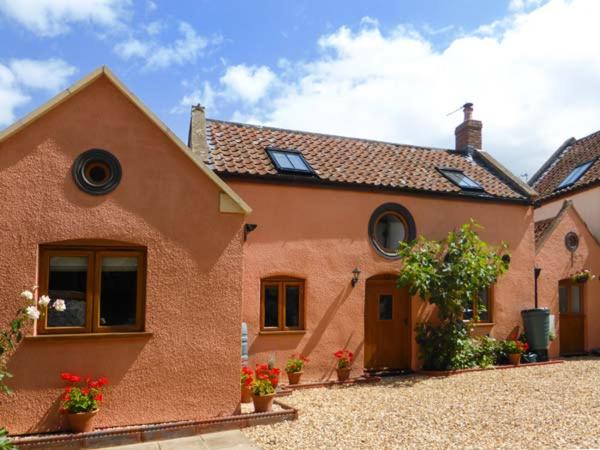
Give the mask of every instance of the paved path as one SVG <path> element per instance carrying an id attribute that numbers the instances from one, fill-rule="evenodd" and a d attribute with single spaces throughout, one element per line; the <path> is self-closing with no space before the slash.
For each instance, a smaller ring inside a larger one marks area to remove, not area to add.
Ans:
<path id="1" fill-rule="evenodd" d="M 238 430 L 230 431 L 218 432 L 183 438 L 137 444 L 122 446 L 102 448 L 98 450 L 261 450 L 255 445 Z"/>

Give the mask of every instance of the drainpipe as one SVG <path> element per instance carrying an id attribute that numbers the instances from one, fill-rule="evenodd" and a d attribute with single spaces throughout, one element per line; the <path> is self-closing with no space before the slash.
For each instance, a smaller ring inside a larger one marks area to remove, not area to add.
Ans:
<path id="1" fill-rule="evenodd" d="M 535 267 L 534 270 L 534 293 L 535 307 L 537 310 L 538 306 L 538 279 L 540 275 L 542 269 L 540 268 Z"/>

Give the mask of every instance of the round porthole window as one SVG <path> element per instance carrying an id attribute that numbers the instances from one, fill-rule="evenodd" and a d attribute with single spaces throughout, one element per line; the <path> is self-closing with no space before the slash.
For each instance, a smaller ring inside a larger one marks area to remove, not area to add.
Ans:
<path id="1" fill-rule="evenodd" d="M 565 245 L 567 249 L 571 252 L 575 252 L 577 250 L 579 243 L 579 238 L 577 234 L 573 232 L 568 232 L 565 236 Z"/>
<path id="2" fill-rule="evenodd" d="M 97 195 L 101 195 L 106 194 L 114 190 L 119 184 L 121 177 L 121 167 L 119 162 L 116 157 L 107 151 L 99 149 L 93 149 L 85 152 L 78 156 L 73 165 L 72 172 L 74 180 L 80 189 L 90 194 Z"/>
<path id="3" fill-rule="evenodd" d="M 378 253 L 383 256 L 390 259 L 394 259 L 398 257 L 396 253 L 398 248 L 399 242 L 413 240 L 416 236 L 416 230 L 414 220 L 409 211 L 401 205 L 393 203 L 387 203 L 377 208 L 373 213 L 369 222 L 369 237 L 373 246 Z"/>

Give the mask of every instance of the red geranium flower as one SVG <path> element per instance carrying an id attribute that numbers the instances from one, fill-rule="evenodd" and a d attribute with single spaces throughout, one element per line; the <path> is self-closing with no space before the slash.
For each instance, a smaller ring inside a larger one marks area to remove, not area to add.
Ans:
<path id="1" fill-rule="evenodd" d="M 62 372 L 60 375 L 61 379 L 65 380 L 66 381 L 71 381 L 72 374 L 66 372 Z"/>
<path id="2" fill-rule="evenodd" d="M 102 394 L 97 394 L 94 398 L 94 400 L 101 402 L 103 399 L 103 398 Z"/>
<path id="3" fill-rule="evenodd" d="M 108 384 L 108 379 L 105 377 L 100 377 L 98 380 L 99 387 L 100 386 L 104 386 Z"/>
<path id="4" fill-rule="evenodd" d="M 82 394 L 86 396 L 89 395 L 90 390 L 87 388 L 82 388 L 81 390 Z"/>

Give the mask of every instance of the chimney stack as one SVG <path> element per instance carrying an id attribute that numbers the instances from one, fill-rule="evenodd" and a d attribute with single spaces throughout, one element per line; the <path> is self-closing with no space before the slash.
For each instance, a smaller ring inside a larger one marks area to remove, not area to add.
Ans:
<path id="1" fill-rule="evenodd" d="M 473 147 L 477 149 L 482 149 L 482 122 L 477 120 L 472 120 L 473 108 L 473 103 L 465 103 L 463 106 L 464 120 L 455 130 L 455 150 L 464 150 L 468 147 Z"/>
<path id="2" fill-rule="evenodd" d="M 193 154 L 199 158 L 204 163 L 208 164 L 209 150 L 206 135 L 206 127 L 205 108 L 199 104 L 192 106 L 191 112 L 191 119 L 188 140 L 188 144 Z"/>

